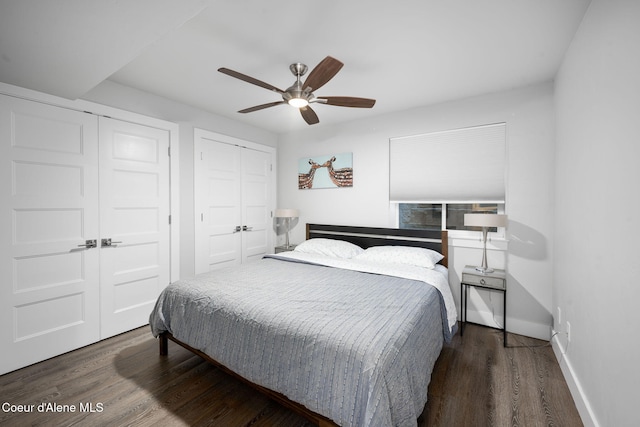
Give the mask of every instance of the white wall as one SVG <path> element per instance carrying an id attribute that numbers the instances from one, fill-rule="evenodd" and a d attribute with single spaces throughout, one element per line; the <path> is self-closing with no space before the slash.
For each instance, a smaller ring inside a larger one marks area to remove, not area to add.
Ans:
<path id="1" fill-rule="evenodd" d="M 637 306 L 640 299 L 640 265 L 638 245 L 640 238 L 640 59 L 640 2 L 628 0 L 594 0 L 591 5 L 567 53 L 556 81 L 557 129 L 557 171 L 555 254 L 553 307 L 561 307 L 562 318 L 555 326 L 560 332 L 554 346 L 586 425 L 619 426 L 638 425 L 637 390 L 640 383 L 640 346 L 637 334 L 640 316 Z M 569 343 L 566 335 L 567 321 L 571 324 Z"/>
<path id="2" fill-rule="evenodd" d="M 275 134 L 253 127 L 151 94 L 114 83 L 106 80 L 84 96 L 86 100 L 178 123 L 180 134 L 179 156 L 180 160 L 180 268 L 181 278 L 193 276 L 195 271 L 195 261 L 194 252 L 195 244 L 194 237 L 195 229 L 193 171 L 194 164 L 193 141 L 193 131 L 195 127 L 269 146 L 277 146 L 277 138 Z"/>
<path id="3" fill-rule="evenodd" d="M 280 137 L 278 155 L 279 190 L 278 206 L 299 208 L 301 212 L 299 223 L 292 231 L 292 243 L 300 242 L 304 237 L 304 222 L 353 225 L 394 226 L 389 210 L 388 183 L 388 138 L 499 122 L 507 122 L 508 166 L 507 210 L 510 221 L 508 232 L 509 244 L 508 257 L 504 252 L 489 251 L 489 264 L 495 267 L 507 267 L 509 275 L 508 294 L 508 330 L 549 340 L 551 324 L 552 251 L 550 245 L 553 227 L 552 214 L 554 168 L 553 157 L 553 88 L 550 82 L 506 92 L 493 94 L 376 117 L 329 128 L 319 126 Z M 297 190 L 297 167 L 299 158 L 353 151 L 354 188 Z M 478 264 L 482 255 L 477 242 L 457 242 L 451 253 L 451 283 L 455 299 L 459 301 L 459 276 L 465 264 Z M 493 316 L 502 324 L 502 301 L 499 295 L 486 293 L 473 299 L 478 313 L 469 313 L 469 319 L 496 326 Z M 424 159 L 426 167 L 439 159 Z"/>

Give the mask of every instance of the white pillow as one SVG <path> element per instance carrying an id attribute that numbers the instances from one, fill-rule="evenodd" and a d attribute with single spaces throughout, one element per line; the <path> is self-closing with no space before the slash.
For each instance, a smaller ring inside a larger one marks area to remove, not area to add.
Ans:
<path id="1" fill-rule="evenodd" d="M 356 259 L 361 260 L 365 260 L 371 262 L 381 262 L 412 265 L 432 269 L 433 269 L 438 262 L 444 258 L 443 255 L 433 250 L 418 247 L 398 246 L 373 246 L 365 250 L 362 254 L 357 256 Z"/>
<path id="2" fill-rule="evenodd" d="M 364 252 L 362 248 L 349 242 L 340 240 L 323 238 L 314 238 L 305 241 L 297 246 L 294 251 L 298 252 L 323 255 L 341 258 L 352 258 Z"/>

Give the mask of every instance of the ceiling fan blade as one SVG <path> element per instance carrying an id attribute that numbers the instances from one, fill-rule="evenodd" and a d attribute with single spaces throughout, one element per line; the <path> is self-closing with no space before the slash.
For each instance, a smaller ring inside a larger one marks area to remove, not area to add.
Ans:
<path id="1" fill-rule="evenodd" d="M 319 119 L 316 113 L 308 106 L 300 108 L 300 110 L 301 114 L 305 121 L 310 125 L 316 124 L 319 123 Z"/>
<path id="2" fill-rule="evenodd" d="M 335 76 L 344 64 L 333 57 L 327 56 L 311 71 L 306 80 L 303 87 L 303 90 L 310 88 L 310 91 L 315 91 L 324 85 Z"/>
<path id="3" fill-rule="evenodd" d="M 247 113 L 256 111 L 275 106 L 277 105 L 286 104 L 286 102 L 284 101 L 275 101 L 277 102 L 266 103 L 268 104 L 263 104 L 252 107 L 251 107 L 238 111 L 240 113 Z"/>
<path id="4" fill-rule="evenodd" d="M 376 100 L 374 99 L 363 98 L 353 97 L 331 96 L 325 97 L 321 97 L 315 98 L 320 102 L 329 105 L 340 106 L 344 107 L 367 108 L 372 108 L 375 104 Z"/>
<path id="5" fill-rule="evenodd" d="M 278 93 L 283 95 L 284 91 L 274 86 L 254 78 L 230 69 L 222 67 L 218 69 L 219 72 L 244 81 L 264 88 Z"/>

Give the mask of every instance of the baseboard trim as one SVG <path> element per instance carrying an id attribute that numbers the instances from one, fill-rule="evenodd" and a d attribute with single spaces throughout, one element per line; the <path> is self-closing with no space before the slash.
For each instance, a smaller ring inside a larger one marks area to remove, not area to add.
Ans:
<path id="1" fill-rule="evenodd" d="M 507 316 L 507 332 L 548 341 L 551 335 L 551 329 L 549 325 L 525 321 L 520 319 Z M 468 308 L 467 313 L 467 319 L 469 322 L 500 329 L 503 327 L 504 318 L 501 311 L 495 314 L 486 310 L 483 311 L 472 308 Z"/>
<path id="2" fill-rule="evenodd" d="M 566 382 L 576 405 L 577 409 L 585 427 L 598 427 L 600 426 L 585 395 L 564 348 L 557 335 L 554 335 L 551 341 L 552 348 L 557 359 Z"/>

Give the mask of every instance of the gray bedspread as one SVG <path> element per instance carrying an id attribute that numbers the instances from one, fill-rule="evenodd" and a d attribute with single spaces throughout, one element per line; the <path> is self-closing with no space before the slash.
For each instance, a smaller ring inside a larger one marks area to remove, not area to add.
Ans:
<path id="1" fill-rule="evenodd" d="M 250 381 L 276 391 L 343 426 L 415 426 L 427 400 L 427 389 L 434 364 L 440 353 L 448 327 L 444 328 L 440 292 L 421 281 L 268 258 L 241 266 L 219 270 L 172 284 L 162 292 L 150 317 L 150 326 L 155 337 L 166 330 L 179 340 L 203 352 Z"/>

